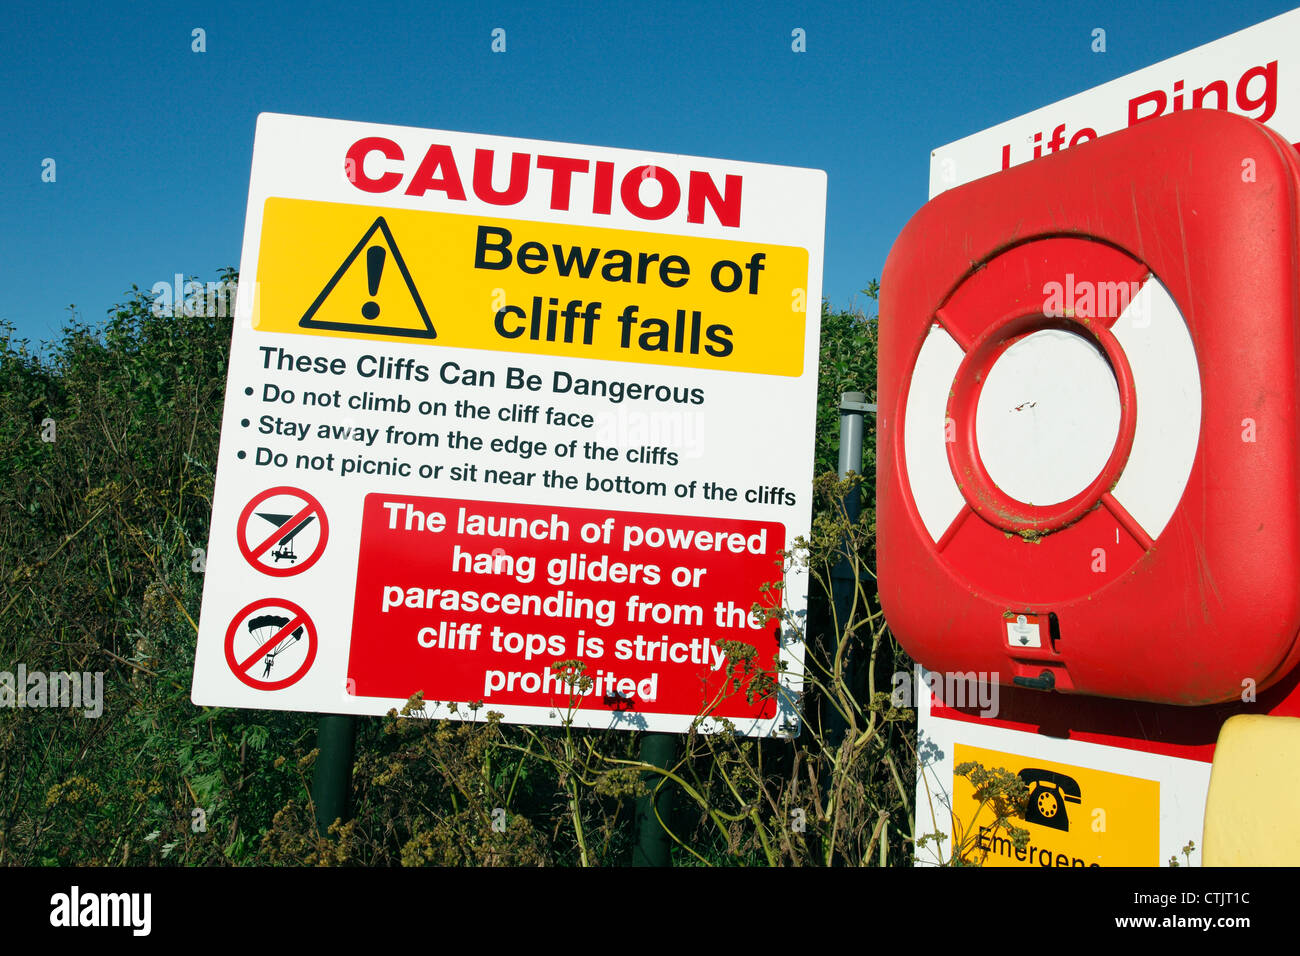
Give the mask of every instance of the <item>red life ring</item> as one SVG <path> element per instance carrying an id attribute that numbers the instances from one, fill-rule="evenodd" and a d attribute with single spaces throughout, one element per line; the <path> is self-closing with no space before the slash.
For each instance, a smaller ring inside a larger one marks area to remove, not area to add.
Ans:
<path id="1" fill-rule="evenodd" d="M 1262 691 L 1300 661 L 1300 374 L 1300 163 L 1291 145 L 1259 123 L 1217 110 L 1196 110 L 1163 117 L 942 193 L 918 212 L 895 243 L 882 277 L 878 398 L 877 513 L 880 597 L 894 634 L 913 657 L 934 672 L 981 672 L 996 680 L 1096 695 L 1190 705 L 1235 699 L 1247 680 Z M 1251 158 L 1254 177 L 1241 178 L 1242 157 Z"/>

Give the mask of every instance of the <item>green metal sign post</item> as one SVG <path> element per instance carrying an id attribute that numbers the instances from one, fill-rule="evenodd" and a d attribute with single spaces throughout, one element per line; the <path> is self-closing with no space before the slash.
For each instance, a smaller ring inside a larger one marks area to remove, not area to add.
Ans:
<path id="1" fill-rule="evenodd" d="M 327 836 L 330 825 L 336 820 L 347 821 L 351 812 L 350 801 L 357 718 L 351 715 L 322 714 L 319 721 L 317 742 L 318 754 L 315 763 L 311 790 L 318 830 L 321 836 Z"/>
<path id="2" fill-rule="evenodd" d="M 650 792 L 638 798 L 635 812 L 636 834 L 632 863 L 633 867 L 671 867 L 671 837 L 659 821 L 670 817 L 672 802 L 672 789 L 661 775 L 646 771 L 641 777 Z M 644 733 L 640 742 L 640 758 L 642 762 L 665 769 L 671 765 L 676 755 L 677 744 L 676 735 L 664 733 Z"/>

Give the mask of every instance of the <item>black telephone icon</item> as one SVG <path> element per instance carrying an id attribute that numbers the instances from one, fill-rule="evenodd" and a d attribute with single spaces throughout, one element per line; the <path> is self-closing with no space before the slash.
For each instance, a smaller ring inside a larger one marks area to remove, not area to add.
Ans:
<path id="1" fill-rule="evenodd" d="M 1081 788 L 1073 778 L 1063 773 L 1035 768 L 1027 768 L 1020 771 L 1018 776 L 1030 789 L 1025 817 L 1026 822 L 1049 827 L 1068 832 L 1069 822 L 1064 803 L 1081 804 Z"/>

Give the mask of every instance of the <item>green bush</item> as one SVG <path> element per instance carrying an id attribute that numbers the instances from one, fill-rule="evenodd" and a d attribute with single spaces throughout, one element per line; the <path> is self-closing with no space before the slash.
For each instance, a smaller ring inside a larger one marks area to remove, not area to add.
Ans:
<path id="1" fill-rule="evenodd" d="M 0 326 L 0 670 L 104 672 L 104 713 L 96 720 L 62 709 L 0 709 L 0 864 L 624 865 L 632 855 L 634 801 L 652 790 L 671 789 L 674 807 L 666 820 L 676 864 L 905 864 L 911 857 L 915 714 L 890 706 L 891 670 L 910 666 L 893 645 L 875 599 L 873 568 L 874 421 L 869 415 L 863 518 L 850 523 L 841 506 L 846 487 L 835 480 L 840 391 L 875 389 L 876 321 L 855 310 L 823 310 L 816 460 L 818 502 L 812 534 L 789 559 L 807 564 L 812 579 L 825 586 L 836 560 L 849 561 L 859 581 L 844 621 L 823 598 L 795 625 L 808 628 L 807 722 L 800 738 L 758 741 L 727 734 L 686 734 L 666 771 L 639 762 L 637 734 L 507 726 L 488 713 L 441 722 L 393 715 L 359 721 L 353 818 L 319 838 L 309 791 L 315 744 L 315 715 L 194 707 L 189 692 L 230 333 L 228 317 L 157 313 L 150 295 L 134 287 L 99 328 L 71 319 L 58 342 L 41 354 Z M 736 645 L 730 663 L 754 676 L 752 660 Z M 837 656 L 827 635 L 840 629 L 850 637 Z"/>

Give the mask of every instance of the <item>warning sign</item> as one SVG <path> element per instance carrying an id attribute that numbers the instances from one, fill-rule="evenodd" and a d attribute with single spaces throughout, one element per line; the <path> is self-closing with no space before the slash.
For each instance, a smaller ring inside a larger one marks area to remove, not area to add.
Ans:
<path id="1" fill-rule="evenodd" d="M 782 558 L 810 528 L 825 174 L 724 160 L 265 114 L 259 118 L 224 412 L 192 693 L 197 704 L 382 715 L 421 693 L 430 717 L 497 712 L 508 722 L 669 731 L 731 727 L 754 736 L 797 732 L 808 572 Z M 279 606 L 248 609 L 273 577 Z"/>
<path id="2" fill-rule="evenodd" d="M 736 719 L 770 717 L 775 713 L 775 697 L 762 694 L 760 671 L 774 672 L 779 657 L 780 627 L 738 599 L 782 578 L 779 550 L 785 531 L 779 523 L 688 519 L 674 516 L 371 494 L 366 498 L 352 633 L 370 636 L 352 645 L 348 673 L 358 694 L 377 697 L 463 700 L 632 713 L 661 709 Z"/>
<path id="3" fill-rule="evenodd" d="M 302 328 L 391 336 L 406 336 L 418 338 L 436 338 L 435 330 L 394 239 L 383 217 L 378 216 L 298 322 Z M 387 263 L 390 277 L 387 283 L 382 282 Z M 363 281 L 366 295 L 359 293 Z"/>
<path id="4" fill-rule="evenodd" d="M 261 691 L 273 691 L 288 687 L 299 681 L 309 670 L 317 654 L 317 635 L 315 626 L 304 610 L 292 602 L 269 597 L 246 606 L 232 620 L 226 632 L 224 648 L 227 665 L 237 679 L 248 686 Z"/>
<path id="5" fill-rule="evenodd" d="M 287 576 L 303 572 L 315 564 L 323 552 L 328 539 L 328 521 L 321 505 L 313 496 L 297 488 L 283 486 L 269 489 L 254 497 L 241 513 L 238 525 L 238 545 L 245 559 L 263 573 L 275 576 Z"/>
<path id="6" fill-rule="evenodd" d="M 796 376 L 801 374 L 807 307 L 808 250 L 770 243 L 763 244 L 405 210 L 381 210 L 377 208 L 272 198 L 266 203 L 258 279 L 261 296 L 252 321 L 259 330 L 375 338 L 408 336 L 445 346 Z M 437 334 L 415 288 L 437 289 Z M 407 266 L 393 238 L 425 252 Z M 351 249 L 342 267 L 334 267 L 343 248 Z"/>
<path id="7" fill-rule="evenodd" d="M 952 814 L 953 847 L 968 861 L 988 866 L 1086 867 L 1103 866 L 1159 866 L 1160 787 L 1156 781 L 1034 759 L 960 744 L 955 744 Z M 971 779 L 954 771 L 973 762 L 988 770 L 1004 770 L 1017 777 L 1029 791 L 1025 817 L 1008 819 L 1011 826 L 1028 831 L 1028 840 L 1019 844 L 1008 828 L 998 825 L 989 792 L 978 791 Z"/>

